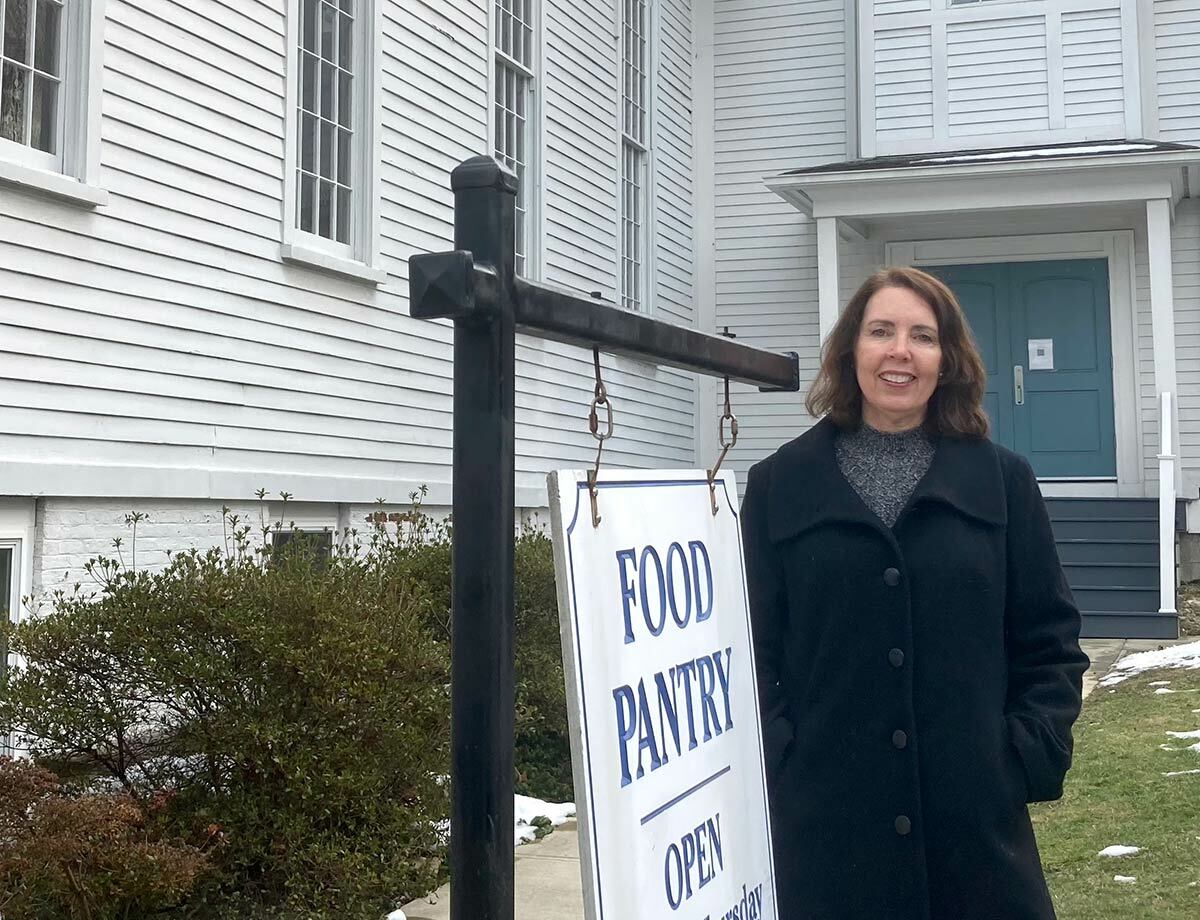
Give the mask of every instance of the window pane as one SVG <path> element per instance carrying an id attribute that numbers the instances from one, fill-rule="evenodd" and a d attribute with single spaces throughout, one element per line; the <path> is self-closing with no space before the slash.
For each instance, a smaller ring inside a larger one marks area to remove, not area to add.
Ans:
<path id="1" fill-rule="evenodd" d="M 353 47 L 353 21 L 349 16 L 343 15 L 340 18 L 339 31 L 339 51 L 338 60 L 339 66 L 348 71 L 353 71 L 352 57 Z"/>
<path id="2" fill-rule="evenodd" d="M 327 179 L 333 179 L 335 175 L 335 127 L 331 122 L 321 121 L 320 126 L 320 175 Z"/>
<path id="3" fill-rule="evenodd" d="M 0 616 L 7 618 L 10 614 L 10 600 L 12 592 L 13 576 L 13 549 L 3 547 L 0 551 Z"/>
<path id="4" fill-rule="evenodd" d="M 341 11 L 352 15 L 354 11 L 354 0 L 340 0 Z"/>
<path id="5" fill-rule="evenodd" d="M 337 178 L 340 184 L 347 187 L 352 186 L 351 175 L 353 163 L 352 156 L 352 133 L 347 131 L 338 131 L 338 152 L 337 159 L 338 163 Z"/>
<path id="6" fill-rule="evenodd" d="M 351 128 L 353 119 L 354 101 L 352 85 L 353 79 L 349 73 L 339 72 L 338 118 L 338 122 L 342 127 Z"/>
<path id="7" fill-rule="evenodd" d="M 330 61 L 335 61 L 335 41 L 337 14 L 335 8 L 326 3 L 321 3 L 321 54 L 324 59 Z"/>
<path id="8" fill-rule="evenodd" d="M 300 229 L 307 232 L 314 232 L 315 228 L 314 209 L 316 193 L 316 181 L 312 176 L 302 175 L 298 184 L 300 198 L 299 203 Z"/>
<path id="9" fill-rule="evenodd" d="M 303 0 L 303 24 L 302 28 L 303 34 L 302 42 L 305 49 L 315 53 L 319 50 L 318 42 L 319 0 Z"/>
<path id="10" fill-rule="evenodd" d="M 321 182 L 319 191 L 318 222 L 318 228 L 316 232 L 321 236 L 327 239 L 332 239 L 332 221 L 334 192 L 335 186 L 329 182 Z"/>
<path id="11" fill-rule="evenodd" d="M 301 71 L 301 106 L 305 111 L 316 112 L 317 108 L 318 72 L 318 58 L 308 53 L 303 53 Z"/>
<path id="12" fill-rule="evenodd" d="M 316 173 L 316 149 L 318 133 L 318 121 L 315 116 L 306 114 L 302 118 L 301 137 L 301 169 L 307 172 Z"/>
<path id="13" fill-rule="evenodd" d="M 31 140 L 32 146 L 51 154 L 56 153 L 57 127 L 57 111 L 58 81 L 39 75 L 34 75 L 33 80 Z"/>
<path id="14" fill-rule="evenodd" d="M 337 69 L 331 64 L 323 62 L 321 66 L 321 90 L 320 113 L 323 118 L 333 120 L 334 114 L 337 84 L 336 79 Z"/>
<path id="15" fill-rule="evenodd" d="M 6 0 L 4 24 L 4 57 L 24 63 L 30 63 L 28 42 L 29 26 L 29 8 L 30 0 Z"/>
<path id="16" fill-rule="evenodd" d="M 44 72 L 55 76 L 59 76 L 60 12 L 60 6 L 53 0 L 38 0 L 35 40 L 35 67 Z"/>
<path id="17" fill-rule="evenodd" d="M 0 94 L 0 138 L 25 144 L 26 98 L 26 80 L 28 72 L 11 63 L 3 64 L 2 87 Z"/>
<path id="18" fill-rule="evenodd" d="M 348 244 L 350 242 L 349 235 L 351 201 L 352 193 L 350 189 L 344 188 L 337 188 L 337 241 Z"/>

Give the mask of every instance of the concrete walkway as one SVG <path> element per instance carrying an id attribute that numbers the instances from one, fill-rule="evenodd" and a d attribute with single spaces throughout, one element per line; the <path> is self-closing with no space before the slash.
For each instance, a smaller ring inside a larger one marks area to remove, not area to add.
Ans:
<path id="1" fill-rule="evenodd" d="M 583 920 L 583 911 L 577 825 L 572 821 L 556 829 L 541 841 L 516 848 L 515 879 L 516 920 Z M 1178 644 L 1170 640 L 1143 640 L 1099 639 L 1085 640 L 1080 644 L 1093 663 L 1085 675 L 1083 692 L 1086 697 L 1117 660 L 1127 654 Z M 433 895 L 404 906 L 407 920 L 449 920 L 449 886 L 444 886 Z"/>

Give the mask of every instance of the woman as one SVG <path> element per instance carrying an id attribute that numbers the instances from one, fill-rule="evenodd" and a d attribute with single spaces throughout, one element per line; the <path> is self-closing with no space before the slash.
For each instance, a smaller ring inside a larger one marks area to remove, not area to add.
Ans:
<path id="1" fill-rule="evenodd" d="M 852 298 L 826 343 L 822 365 L 806 404 L 820 423 L 751 469 L 744 504 L 745 541 L 773 822 L 780 919 L 785 920 L 1044 920 L 1054 916 L 1025 804 L 1061 796 L 1087 661 L 1078 644 L 1080 619 L 1060 567 L 1044 503 L 1028 461 L 988 440 L 982 399 L 987 374 L 955 297 L 942 282 L 916 269 L 892 268 L 875 273 Z"/>

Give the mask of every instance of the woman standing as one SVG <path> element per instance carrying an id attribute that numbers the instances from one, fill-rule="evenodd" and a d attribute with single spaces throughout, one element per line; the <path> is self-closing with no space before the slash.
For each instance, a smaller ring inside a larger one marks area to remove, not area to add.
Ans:
<path id="1" fill-rule="evenodd" d="M 944 283 L 918 270 L 894 268 L 875 273 L 853 297 L 832 332 L 806 406 L 821 422 L 751 469 L 743 507 L 745 543 L 772 809 L 781 920 L 1045 920 L 1055 917 L 1025 804 L 1060 797 L 1072 750 L 1071 728 L 1081 708 L 1081 677 L 1088 663 L 1078 644 L 1080 619 L 1061 569 L 1037 481 L 1027 460 L 989 441 L 982 399 L 987 374 L 957 301 Z"/>

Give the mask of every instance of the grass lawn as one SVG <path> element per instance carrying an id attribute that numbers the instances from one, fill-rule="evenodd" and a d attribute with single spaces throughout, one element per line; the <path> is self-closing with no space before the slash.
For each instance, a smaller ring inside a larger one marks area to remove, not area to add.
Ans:
<path id="1" fill-rule="evenodd" d="M 1141 675 L 1109 689 L 1098 687 L 1087 700 L 1076 728 L 1075 760 L 1061 801 L 1031 808 L 1049 884 L 1060 920 L 1195 920 L 1200 917 L 1200 774 L 1164 776 L 1167 772 L 1200 769 L 1200 752 L 1186 749 L 1200 739 L 1173 739 L 1165 733 L 1200 730 L 1200 696 L 1200 671 L 1166 669 Z M 1114 843 L 1142 847 L 1141 853 L 1123 858 L 1098 857 L 1099 851 Z M 1165 680 L 1176 693 L 1156 695 L 1151 682 Z M 1114 875 L 1136 876 L 1136 883 L 1116 883 Z"/>

